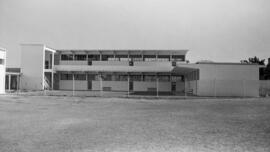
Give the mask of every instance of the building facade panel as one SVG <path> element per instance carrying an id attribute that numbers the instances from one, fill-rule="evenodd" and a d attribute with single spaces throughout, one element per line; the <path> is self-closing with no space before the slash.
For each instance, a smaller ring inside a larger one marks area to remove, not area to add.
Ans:
<path id="1" fill-rule="evenodd" d="M 6 50 L 1 48 L 0 49 L 0 94 L 4 94 L 5 92 L 5 83 L 6 79 L 5 81 L 6 73 Z"/>

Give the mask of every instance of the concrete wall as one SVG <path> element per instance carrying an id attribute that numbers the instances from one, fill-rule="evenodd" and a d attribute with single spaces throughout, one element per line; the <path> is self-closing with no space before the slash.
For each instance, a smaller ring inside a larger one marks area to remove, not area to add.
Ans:
<path id="1" fill-rule="evenodd" d="M 148 82 L 138 81 L 134 81 L 133 86 L 133 91 L 148 91 L 148 88 L 156 88 L 157 86 L 157 82 Z M 163 92 L 167 92 L 171 91 L 171 82 L 159 82 L 159 91 Z"/>
<path id="2" fill-rule="evenodd" d="M 259 96 L 259 81 L 253 80 L 248 80 L 250 81 L 244 80 L 199 80 L 198 83 L 198 95 L 203 96 L 226 96 L 245 97 L 255 97 Z"/>
<path id="3" fill-rule="evenodd" d="M 111 91 L 128 91 L 128 81 L 102 81 L 102 84 L 103 88 L 106 87 L 111 87 Z M 100 90 L 100 81 L 92 81 L 92 90 Z"/>
<path id="4" fill-rule="evenodd" d="M 72 90 L 73 88 L 73 81 L 71 80 L 60 80 L 59 85 L 60 90 Z M 75 90 L 79 90 L 83 91 L 84 90 L 88 90 L 88 83 L 87 81 L 75 80 L 74 85 L 75 83 Z"/>
<path id="5" fill-rule="evenodd" d="M 0 59 L 1 59 L 5 60 L 2 62 L 4 63 L 0 65 L 0 94 L 4 94 L 5 92 L 5 83 L 6 67 L 6 51 L 1 49 L 0 47 Z"/>
<path id="6" fill-rule="evenodd" d="M 32 90 L 43 90 L 44 82 L 43 83 L 44 73 L 44 62 L 45 56 L 44 49 L 44 45 L 28 45 L 24 44 L 22 45 L 21 46 L 21 70 L 23 74 L 22 73 L 21 82 L 21 89 Z"/>
<path id="7" fill-rule="evenodd" d="M 259 67 L 261 67 L 257 65 L 239 64 L 228 64 L 194 64 L 178 65 L 179 67 L 183 66 L 184 67 L 188 67 L 192 68 L 199 69 L 199 75 L 197 95 L 202 96 L 238 96 L 259 97 Z"/>

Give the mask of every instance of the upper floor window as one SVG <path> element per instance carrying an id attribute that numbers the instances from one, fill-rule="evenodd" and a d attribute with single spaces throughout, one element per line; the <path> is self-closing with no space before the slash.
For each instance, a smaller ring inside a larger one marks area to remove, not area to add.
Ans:
<path id="1" fill-rule="evenodd" d="M 183 55 L 172 55 L 172 60 L 175 61 L 185 61 L 185 56 Z"/>
<path id="2" fill-rule="evenodd" d="M 142 55 L 130 55 L 131 60 L 136 62 L 137 61 L 142 61 L 143 59 L 142 60 Z"/>
<path id="3" fill-rule="evenodd" d="M 80 54 L 78 54 L 74 56 L 74 60 L 81 61 L 85 61 L 86 59 L 86 55 Z"/>
<path id="4" fill-rule="evenodd" d="M 117 55 L 115 56 L 116 60 L 121 61 L 128 61 L 128 55 Z"/>
<path id="5" fill-rule="evenodd" d="M 115 56 L 113 55 L 102 55 L 102 61 L 108 61 L 110 59 L 108 58 L 113 58 Z"/>
<path id="6" fill-rule="evenodd" d="M 61 60 L 65 61 L 72 60 L 73 60 L 73 55 L 71 54 L 62 54 L 61 56 Z"/>
<path id="7" fill-rule="evenodd" d="M 156 61 L 156 55 L 144 55 L 144 61 L 150 61 L 148 62 L 155 61 Z"/>
<path id="8" fill-rule="evenodd" d="M 95 61 L 99 61 L 100 59 L 100 55 L 88 55 L 88 60 Z"/>
<path id="9" fill-rule="evenodd" d="M 158 59 L 156 60 L 161 61 L 170 61 L 170 55 L 158 55 Z"/>

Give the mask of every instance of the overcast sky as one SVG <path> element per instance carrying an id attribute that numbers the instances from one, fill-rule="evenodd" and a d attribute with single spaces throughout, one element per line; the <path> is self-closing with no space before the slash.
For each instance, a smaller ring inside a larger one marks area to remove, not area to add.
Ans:
<path id="1" fill-rule="evenodd" d="M 20 43 L 43 43 L 55 49 L 190 49 L 187 58 L 193 62 L 200 60 L 209 60 L 227 62 L 238 62 L 242 59 L 257 55 L 261 58 L 270 58 L 270 0 L 0 0 L 0 46 L 4 47 L 8 49 L 8 67 L 20 66 Z"/>

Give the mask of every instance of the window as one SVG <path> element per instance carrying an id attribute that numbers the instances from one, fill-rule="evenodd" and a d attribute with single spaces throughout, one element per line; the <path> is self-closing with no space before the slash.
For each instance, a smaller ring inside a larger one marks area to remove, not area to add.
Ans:
<path id="1" fill-rule="evenodd" d="M 156 61 L 156 56 L 154 55 L 144 55 L 144 61 L 151 62 L 152 61 Z"/>
<path id="2" fill-rule="evenodd" d="M 73 80 L 73 78 L 72 74 L 61 74 L 61 80 Z"/>
<path id="3" fill-rule="evenodd" d="M 170 59 L 170 55 L 158 55 L 158 61 L 163 61 L 163 62 L 171 60 Z"/>
<path id="4" fill-rule="evenodd" d="M 4 65 L 4 59 L 0 59 L 0 65 Z"/>
<path id="5" fill-rule="evenodd" d="M 173 76 L 171 78 L 173 83 L 174 82 L 178 82 L 183 81 L 183 77 L 181 76 Z"/>
<path id="6" fill-rule="evenodd" d="M 156 81 L 156 76 L 154 75 L 145 75 L 144 77 L 144 81 Z"/>
<path id="7" fill-rule="evenodd" d="M 86 74 L 75 74 L 74 77 L 75 80 L 86 80 Z"/>
<path id="8" fill-rule="evenodd" d="M 83 55 L 79 54 L 74 56 L 74 60 L 81 61 L 85 61 L 86 59 L 86 55 Z"/>
<path id="9" fill-rule="evenodd" d="M 158 76 L 159 80 L 159 81 L 164 82 L 169 82 L 170 80 L 170 76 L 168 75 L 161 75 L 163 76 Z"/>
<path id="10" fill-rule="evenodd" d="M 185 56 L 183 55 L 172 55 L 172 60 L 175 61 L 184 61 L 185 60 Z"/>
<path id="11" fill-rule="evenodd" d="M 119 75 L 119 81 L 128 81 L 128 76 L 126 75 Z"/>
<path id="12" fill-rule="evenodd" d="M 103 75 L 102 76 L 103 80 L 106 81 L 112 81 L 112 75 L 110 74 L 105 74 Z"/>
<path id="13" fill-rule="evenodd" d="M 113 58 L 115 56 L 113 55 L 102 55 L 102 61 L 108 61 L 109 58 Z"/>
<path id="14" fill-rule="evenodd" d="M 117 55 L 115 56 L 116 60 L 121 61 L 128 61 L 128 55 Z"/>
<path id="15" fill-rule="evenodd" d="M 143 59 L 142 60 L 142 55 L 130 55 L 131 60 L 134 61 L 142 61 Z"/>
<path id="16" fill-rule="evenodd" d="M 72 60 L 73 60 L 73 55 L 71 54 L 62 54 L 61 56 L 61 60 L 65 61 Z"/>
<path id="17" fill-rule="evenodd" d="M 141 81 L 141 77 L 142 79 L 141 75 L 131 75 L 130 78 L 131 81 Z"/>
<path id="18" fill-rule="evenodd" d="M 99 61 L 100 59 L 100 55 L 88 55 L 88 60 L 95 61 Z"/>

